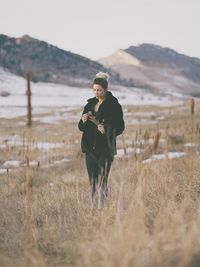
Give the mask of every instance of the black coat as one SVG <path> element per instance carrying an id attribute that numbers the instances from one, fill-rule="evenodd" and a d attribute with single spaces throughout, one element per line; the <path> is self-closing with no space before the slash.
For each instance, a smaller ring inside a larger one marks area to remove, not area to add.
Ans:
<path id="1" fill-rule="evenodd" d="M 114 156 L 116 153 L 116 136 L 122 133 L 124 129 L 124 125 L 123 114 L 122 108 L 117 99 L 113 96 L 111 92 L 107 91 L 105 99 L 99 107 L 98 111 L 95 116 L 99 123 L 103 123 L 105 130 L 105 134 L 101 134 L 98 130 L 96 125 L 92 122 L 88 120 L 84 124 L 81 118 L 80 122 L 79 120 L 78 126 L 79 130 L 83 132 L 81 143 L 82 153 L 90 153 L 96 151 L 97 153 L 102 152 L 109 153 L 110 156 Z M 90 111 L 94 113 L 94 107 L 98 100 L 95 96 L 92 98 L 88 99 L 88 102 L 84 108 L 83 114 L 87 113 Z"/>

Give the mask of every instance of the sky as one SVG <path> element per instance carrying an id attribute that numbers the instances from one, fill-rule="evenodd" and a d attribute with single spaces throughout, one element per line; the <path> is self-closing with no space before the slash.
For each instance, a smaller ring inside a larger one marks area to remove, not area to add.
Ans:
<path id="1" fill-rule="evenodd" d="M 0 0 L 0 34 L 5 34 L 11 37 L 19 37 L 26 34 L 49 43 L 65 50 L 96 60 L 114 53 L 118 48 L 125 49 L 132 45 L 138 45 L 144 43 L 150 43 L 171 48 L 180 53 L 200 58 L 200 0 L 97 0 Z"/>

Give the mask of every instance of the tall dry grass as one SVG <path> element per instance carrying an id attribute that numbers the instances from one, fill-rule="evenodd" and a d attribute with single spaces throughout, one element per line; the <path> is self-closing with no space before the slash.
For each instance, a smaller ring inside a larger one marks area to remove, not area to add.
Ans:
<path id="1" fill-rule="evenodd" d="M 157 126 L 150 129 L 148 124 L 148 138 L 145 127 L 136 129 L 132 133 L 132 128 L 128 126 L 123 138 L 119 143 L 126 148 L 126 140 L 132 136 L 134 140 L 128 139 L 144 151 L 137 158 L 128 154 L 121 158 L 116 158 L 113 164 L 109 179 L 109 195 L 106 205 L 101 209 L 92 209 L 89 199 L 88 180 L 83 156 L 75 150 L 77 136 L 73 127 L 70 128 L 70 151 L 68 155 L 74 155 L 74 160 L 66 164 L 45 167 L 41 165 L 33 167 L 27 166 L 0 175 L 0 266 L 5 267 L 11 266 L 22 267 L 56 267 L 73 266 L 80 267 L 161 267 L 196 267 L 200 265 L 200 239 L 199 235 L 200 215 L 200 161 L 199 146 L 200 134 L 198 130 L 191 132 L 189 111 L 186 119 L 181 111 L 178 117 L 169 119 Z M 184 149 L 183 142 L 191 141 L 191 135 L 197 147 L 188 149 L 186 157 L 177 159 L 166 159 L 148 164 L 141 163 L 146 156 L 142 154 L 147 151 L 152 153 L 165 151 L 167 143 L 167 150 Z M 42 154 L 53 161 L 54 152 L 57 158 L 65 152 L 61 149 Z M 17 156 L 17 146 L 13 149 L 7 148 L 3 149 L 8 159 L 12 155 Z M 49 127 L 49 138 L 55 141 L 57 137 L 53 135 L 56 129 Z M 43 152 L 39 151 L 32 151 L 28 158 L 36 158 Z M 184 141 L 174 142 L 174 137 L 184 133 Z M 172 139 L 168 140 L 164 130 L 168 124 L 174 125 L 168 127 L 168 132 Z M 27 154 L 27 149 L 21 148 L 19 158 Z M 60 128 L 62 135 L 57 138 L 65 141 L 63 135 L 64 129 Z M 161 135 L 156 139 L 158 128 L 163 130 Z M 37 128 L 33 128 L 33 137 L 36 138 Z M 28 199 L 24 189 L 24 185 L 28 193 Z M 42 129 L 38 125 L 38 133 Z M 160 142 L 165 138 L 165 142 Z"/>
<path id="2" fill-rule="evenodd" d="M 34 242 L 29 250 L 29 266 L 122 266 L 126 267 L 133 266 L 193 266 L 191 262 L 196 260 L 199 265 L 200 245 L 199 229 L 200 217 L 199 195 L 200 191 L 200 181 L 199 156 L 191 156 L 186 159 L 166 160 L 148 165 L 143 165 L 139 162 L 135 163 L 131 157 L 127 161 L 116 160 L 111 173 L 109 183 L 109 198 L 105 207 L 100 210 L 93 210 L 90 206 L 86 173 L 82 175 L 80 168 L 73 180 L 69 179 L 75 172 L 67 173 L 66 169 L 60 170 L 55 168 L 48 171 L 40 169 L 34 171 L 32 179 L 39 179 L 40 183 L 32 183 L 30 190 L 31 225 L 33 233 Z M 28 266 L 23 255 L 27 247 L 26 234 L 24 226 L 23 191 L 23 173 L 17 175 L 18 179 L 16 182 L 16 173 L 10 176 L 9 192 L 7 186 L 7 177 L 1 177 L 1 206 L 1 266 Z M 64 174 L 70 181 L 56 179 L 57 173 Z"/>

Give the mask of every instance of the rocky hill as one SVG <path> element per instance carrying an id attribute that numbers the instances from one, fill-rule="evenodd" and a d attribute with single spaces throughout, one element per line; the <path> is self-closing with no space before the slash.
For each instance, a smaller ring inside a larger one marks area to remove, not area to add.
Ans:
<path id="1" fill-rule="evenodd" d="M 0 66 L 19 76 L 24 76 L 26 71 L 30 71 L 32 76 L 32 80 L 36 82 L 50 82 L 82 87 L 83 86 L 91 86 L 91 82 L 97 72 L 101 71 L 105 71 L 109 73 L 111 77 L 111 82 L 128 86 L 133 85 L 133 82 L 124 79 L 120 79 L 119 74 L 113 73 L 115 72 L 103 66 L 99 63 L 79 55 L 61 49 L 45 42 L 33 38 L 27 35 L 17 38 L 12 38 L 5 35 L 0 35 Z"/>
<path id="2" fill-rule="evenodd" d="M 124 50 L 120 49 L 111 55 L 101 59 L 98 61 L 105 66 L 110 68 L 121 75 L 121 77 L 128 79 L 133 79 L 135 84 L 140 87 L 145 87 L 162 92 L 171 92 L 187 94 L 195 96 L 200 96 L 200 59 L 187 56 L 179 53 L 171 49 L 151 44 L 143 44 L 139 46 L 131 46 Z"/>
<path id="3" fill-rule="evenodd" d="M 132 46 L 125 50 L 125 51 L 134 56 L 146 64 L 153 65 L 161 66 L 165 66 L 171 68 L 180 68 L 180 74 L 187 77 L 189 79 L 194 82 L 200 83 L 200 59 L 192 57 L 187 56 L 179 53 L 171 49 L 167 48 L 163 48 L 160 46 L 158 46 L 150 44 L 143 44 L 137 47 L 136 46 Z"/>

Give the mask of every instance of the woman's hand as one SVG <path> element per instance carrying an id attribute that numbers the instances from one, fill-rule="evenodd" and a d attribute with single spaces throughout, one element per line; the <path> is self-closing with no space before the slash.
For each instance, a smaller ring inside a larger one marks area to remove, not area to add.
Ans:
<path id="1" fill-rule="evenodd" d="M 98 128 L 99 131 L 103 134 L 105 134 L 105 129 L 103 125 L 102 124 L 98 124 L 97 128 Z"/>
<path id="2" fill-rule="evenodd" d="M 88 113 L 86 113 L 82 115 L 82 120 L 84 124 L 89 118 L 89 117 Z"/>

